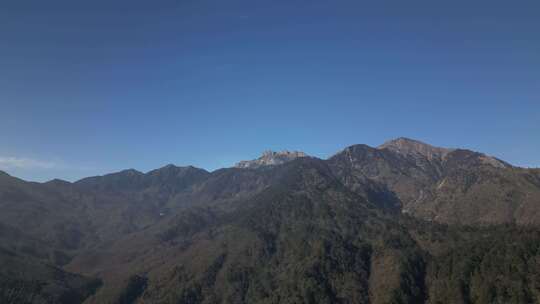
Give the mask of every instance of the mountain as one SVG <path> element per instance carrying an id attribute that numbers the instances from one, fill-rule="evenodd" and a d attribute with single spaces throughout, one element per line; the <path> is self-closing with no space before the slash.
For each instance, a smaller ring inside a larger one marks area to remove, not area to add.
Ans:
<path id="1" fill-rule="evenodd" d="M 423 142 L 407 138 L 401 137 L 396 139 L 389 141 L 379 146 L 378 149 L 387 149 L 401 155 L 406 156 L 416 156 L 423 157 L 431 161 L 434 160 L 441 160 L 445 158 L 448 154 L 455 149 L 444 148 L 432 146 Z"/>
<path id="2" fill-rule="evenodd" d="M 300 152 L 266 152 L 258 159 L 210 172 L 197 168 L 170 165 L 145 173 L 131 169 L 102 176 L 86 178 L 73 183 L 57 180 L 44 183 L 28 182 L 0 173 L 0 296 L 1 303 L 391 303 L 532 303 L 540 301 L 540 270 L 537 260 L 540 255 L 540 170 L 519 168 L 482 153 L 466 150 L 435 147 L 416 140 L 400 138 L 376 147 L 353 144 L 326 160 L 310 157 Z"/>
<path id="3" fill-rule="evenodd" d="M 430 161 L 438 161 L 440 162 L 446 159 L 449 154 L 457 149 L 444 148 L 432 146 L 417 140 L 402 137 L 389 141 L 379 146 L 378 149 L 387 149 L 403 156 L 424 158 Z M 477 154 L 478 160 L 493 167 L 504 168 L 510 167 L 511 165 L 493 157 L 483 154 Z"/>
<path id="4" fill-rule="evenodd" d="M 413 140 L 401 138 L 386 143 L 376 149 L 365 145 L 357 145 L 349 147 L 328 160 L 336 170 L 336 174 L 350 187 L 365 181 L 373 181 L 384 185 L 397 196 L 402 206 L 402 211 L 427 220 L 455 224 L 496 224 L 505 223 L 536 224 L 540 223 L 539 213 L 540 209 L 540 195 L 537 178 L 537 173 L 533 170 L 515 167 L 497 159 L 481 153 L 460 149 L 448 149 L 435 147 Z"/>
<path id="5" fill-rule="evenodd" d="M 395 225 L 385 213 L 355 193 L 347 190 L 332 173 L 325 161 L 305 157 L 281 165 L 262 169 L 266 186 L 252 189 L 249 194 L 235 196 L 228 202 L 236 208 L 220 209 L 192 209 L 186 218 L 182 212 L 168 223 L 139 233 L 121 241 L 111 249 L 76 258 L 67 269 L 88 273 L 95 269 L 111 269 L 110 273 L 94 273 L 104 278 L 106 286 L 127 286 L 119 290 L 105 286 L 89 303 L 103 303 L 107 298 L 120 298 L 130 283 L 118 281 L 117 275 L 123 271 L 132 276 L 144 274 L 148 284 L 140 292 L 140 301 L 152 303 L 190 303 L 217 302 L 276 303 L 320 301 L 331 303 L 348 298 L 364 302 L 369 298 L 369 272 L 372 256 L 369 241 L 376 242 Z M 227 178 L 249 183 L 252 179 L 243 179 L 247 170 L 225 169 Z M 399 289 L 401 271 L 396 269 L 384 274 L 395 276 L 396 284 L 388 287 Z M 422 295 L 414 292 L 408 292 L 398 297 L 405 299 L 414 299 Z M 391 254 L 398 261 L 410 259 L 399 254 Z M 223 187 L 231 189 L 224 192 L 243 189 L 230 184 Z M 380 274 L 372 279 L 382 283 L 384 275 Z M 363 286 L 364 290 L 350 289 L 356 284 Z M 305 286 L 298 286 L 296 282 L 305 280 Z M 132 256 L 128 261 L 122 256 Z M 218 180 L 225 172 L 219 172 Z"/>
<path id="6" fill-rule="evenodd" d="M 290 152 L 285 150 L 280 152 L 269 151 L 265 151 L 262 156 L 254 160 L 246 161 L 241 161 L 234 166 L 240 168 L 256 168 L 264 166 L 277 165 L 285 163 L 300 157 L 308 157 L 305 153 L 297 151 Z"/>

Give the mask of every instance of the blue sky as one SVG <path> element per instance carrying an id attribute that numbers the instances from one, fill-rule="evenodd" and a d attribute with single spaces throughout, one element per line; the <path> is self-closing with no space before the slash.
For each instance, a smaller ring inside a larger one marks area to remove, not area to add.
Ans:
<path id="1" fill-rule="evenodd" d="M 7 0 L 0 3 L 0 169 L 29 180 L 42 181 L 57 177 L 69 180 L 129 168 L 145 171 L 168 164 L 193 165 L 211 170 L 232 165 L 239 160 L 255 158 L 264 150 L 301 150 L 318 157 L 326 157 L 351 144 L 364 143 L 374 146 L 394 137 L 405 136 L 446 147 L 462 147 L 484 152 L 521 166 L 540 167 L 540 1 L 530 1 L 309 1 L 235 1 L 180 0 L 172 1 L 75 1 Z"/>

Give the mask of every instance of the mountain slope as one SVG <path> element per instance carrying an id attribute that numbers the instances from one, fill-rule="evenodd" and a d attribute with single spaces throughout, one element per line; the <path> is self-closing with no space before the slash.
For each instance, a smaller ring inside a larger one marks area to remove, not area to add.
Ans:
<path id="1" fill-rule="evenodd" d="M 182 211 L 170 222 L 122 239 L 97 256 L 80 256 L 67 268 L 104 277 L 105 285 L 88 303 L 113 303 L 127 294 L 132 295 L 135 303 L 489 303 L 538 299 L 536 283 L 540 269 L 533 265 L 540 248 L 540 235 L 537 230 L 523 230 L 515 227 L 489 228 L 451 228 L 402 216 L 374 204 L 343 184 L 326 161 L 306 158 L 255 172 L 274 178 L 265 179 L 265 187 L 257 188 L 249 195 L 236 196 L 229 204 L 235 208 L 222 209 L 219 203 Z M 250 171 L 225 168 L 213 178 L 248 182 L 251 178 L 239 178 Z M 519 280 L 491 280 L 498 275 Z M 514 260 L 511 256 L 524 256 L 525 262 Z M 133 281 L 145 283 L 133 289 Z M 512 274 L 503 269 L 518 267 Z M 497 294 L 491 290 L 506 290 Z M 92 273 L 92 269 L 105 270 Z M 174 233 L 168 232 L 174 226 Z"/>
<path id="2" fill-rule="evenodd" d="M 28 303 L 59 304 L 81 303 L 98 289 L 101 284 L 101 280 L 66 272 L 61 269 L 27 256 L 20 255 L 11 251 L 0 249 L 0 263 L 1 267 L 0 276 L 0 302 L 7 304 L 24 304 Z"/>
<path id="3" fill-rule="evenodd" d="M 327 160 L 302 155 L 257 161 L 252 165 L 221 169 L 211 172 L 191 167 L 168 166 L 145 173 L 129 170 L 98 177 L 90 177 L 73 183 L 57 180 L 45 183 L 31 183 L 0 173 L 0 264 L 0 299 L 4 302 L 59 303 L 429 303 L 533 303 L 540 300 L 540 269 L 537 258 L 540 253 L 540 170 L 515 167 L 487 155 L 467 150 L 439 148 L 402 137 L 375 148 L 364 145 L 350 146 Z"/>
<path id="4" fill-rule="evenodd" d="M 386 186 L 400 201 L 403 211 L 424 219 L 446 223 L 463 224 L 494 224 L 507 223 L 536 224 L 540 223 L 540 189 L 536 180 L 538 174 L 533 170 L 514 167 L 502 161 L 484 154 L 462 149 L 447 149 L 430 146 L 417 141 L 400 138 L 375 148 L 363 145 L 351 146 L 329 159 L 337 174 L 349 187 L 368 181 L 373 181 Z"/>
<path id="5" fill-rule="evenodd" d="M 184 228 L 171 238 L 163 240 L 160 233 L 147 231 L 133 238 L 149 243 L 136 245 L 124 254 L 133 257 L 123 264 L 113 258 L 115 267 L 108 275 L 110 282 L 117 280 L 118 273 L 125 272 L 124 281 L 109 286 L 128 286 L 129 277 L 144 275 L 149 282 L 137 301 L 144 303 L 308 303 L 368 303 L 371 297 L 379 297 L 383 304 L 384 293 L 376 288 L 370 291 L 370 284 L 381 284 L 390 277 L 393 283 L 385 285 L 390 290 L 395 290 L 391 297 L 407 302 L 423 296 L 420 291 L 400 291 L 403 269 L 390 269 L 370 277 L 371 260 L 379 261 L 379 255 L 390 256 L 397 265 L 420 258 L 410 237 L 396 229 L 391 217 L 354 193 L 347 190 L 334 176 L 325 161 L 303 158 L 271 169 L 271 175 L 280 177 L 271 180 L 266 188 L 239 202 L 240 206 L 220 215 L 201 226 L 194 222 L 184 222 Z M 121 296 L 125 289 L 116 290 L 103 288 L 90 303 L 101 303 Z M 378 244 L 393 238 L 399 238 L 407 242 L 399 245 L 410 249 L 412 253 L 403 254 Z M 114 252 L 121 252 L 131 240 L 124 240 L 115 246 Z M 74 260 L 72 267 L 78 267 L 87 263 L 83 260 Z M 99 270 L 111 266 L 92 265 Z M 139 248 L 155 248 L 149 252 Z M 413 271 L 411 276 L 422 276 Z M 104 264 L 111 261 L 103 258 Z"/>

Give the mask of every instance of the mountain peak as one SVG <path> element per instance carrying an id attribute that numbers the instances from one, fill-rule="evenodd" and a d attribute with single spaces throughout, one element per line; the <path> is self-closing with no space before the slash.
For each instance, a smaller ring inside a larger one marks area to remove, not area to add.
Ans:
<path id="1" fill-rule="evenodd" d="M 60 186 L 71 185 L 71 182 L 64 180 L 56 178 L 51 180 L 50 180 L 44 183 L 44 184 Z"/>
<path id="2" fill-rule="evenodd" d="M 119 172 L 117 172 L 117 174 L 122 175 L 130 176 L 134 176 L 143 175 L 143 173 L 135 169 L 131 168 L 130 169 L 126 169 Z"/>
<path id="3" fill-rule="evenodd" d="M 256 168 L 264 166 L 274 165 L 278 165 L 295 159 L 301 157 L 307 157 L 308 155 L 303 152 L 297 151 L 288 151 L 286 150 L 278 152 L 268 150 L 263 152 L 261 156 L 255 160 L 243 161 L 238 162 L 235 166 L 237 168 Z"/>
<path id="4" fill-rule="evenodd" d="M 433 146 L 420 141 L 404 137 L 399 137 L 399 138 L 388 141 L 376 148 L 379 149 L 387 149 L 403 155 L 422 155 L 430 160 L 436 158 L 442 159 L 449 153 L 453 151 L 453 149 L 438 147 Z"/>
<path id="5" fill-rule="evenodd" d="M 203 172 L 208 173 L 206 170 L 198 168 L 195 167 L 190 165 L 186 166 L 177 166 L 173 164 L 169 164 L 160 168 L 152 170 L 147 172 L 147 175 L 153 175 L 174 174 L 172 175 L 184 174 L 190 172 Z"/>

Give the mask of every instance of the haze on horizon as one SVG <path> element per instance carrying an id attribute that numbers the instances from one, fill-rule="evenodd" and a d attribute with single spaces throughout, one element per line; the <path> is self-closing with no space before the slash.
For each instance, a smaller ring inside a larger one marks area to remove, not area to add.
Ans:
<path id="1" fill-rule="evenodd" d="M 423 1 L 195 1 L 95 1 L 89 2 L 28 0 L 0 2 L 0 170 L 28 180 L 43 181 L 55 178 L 70 180 L 131 168 L 146 171 L 168 164 L 192 165 L 210 170 L 230 166 L 241 160 L 256 158 L 263 150 L 298 150 L 323 159 L 347 146 L 360 143 L 377 146 L 390 139 L 402 136 L 417 139 L 436 146 L 466 148 L 487 153 L 517 166 L 540 167 L 540 25 L 538 1 L 522 1 L 510 5 L 502 1 L 454 1 L 446 3 Z"/>

